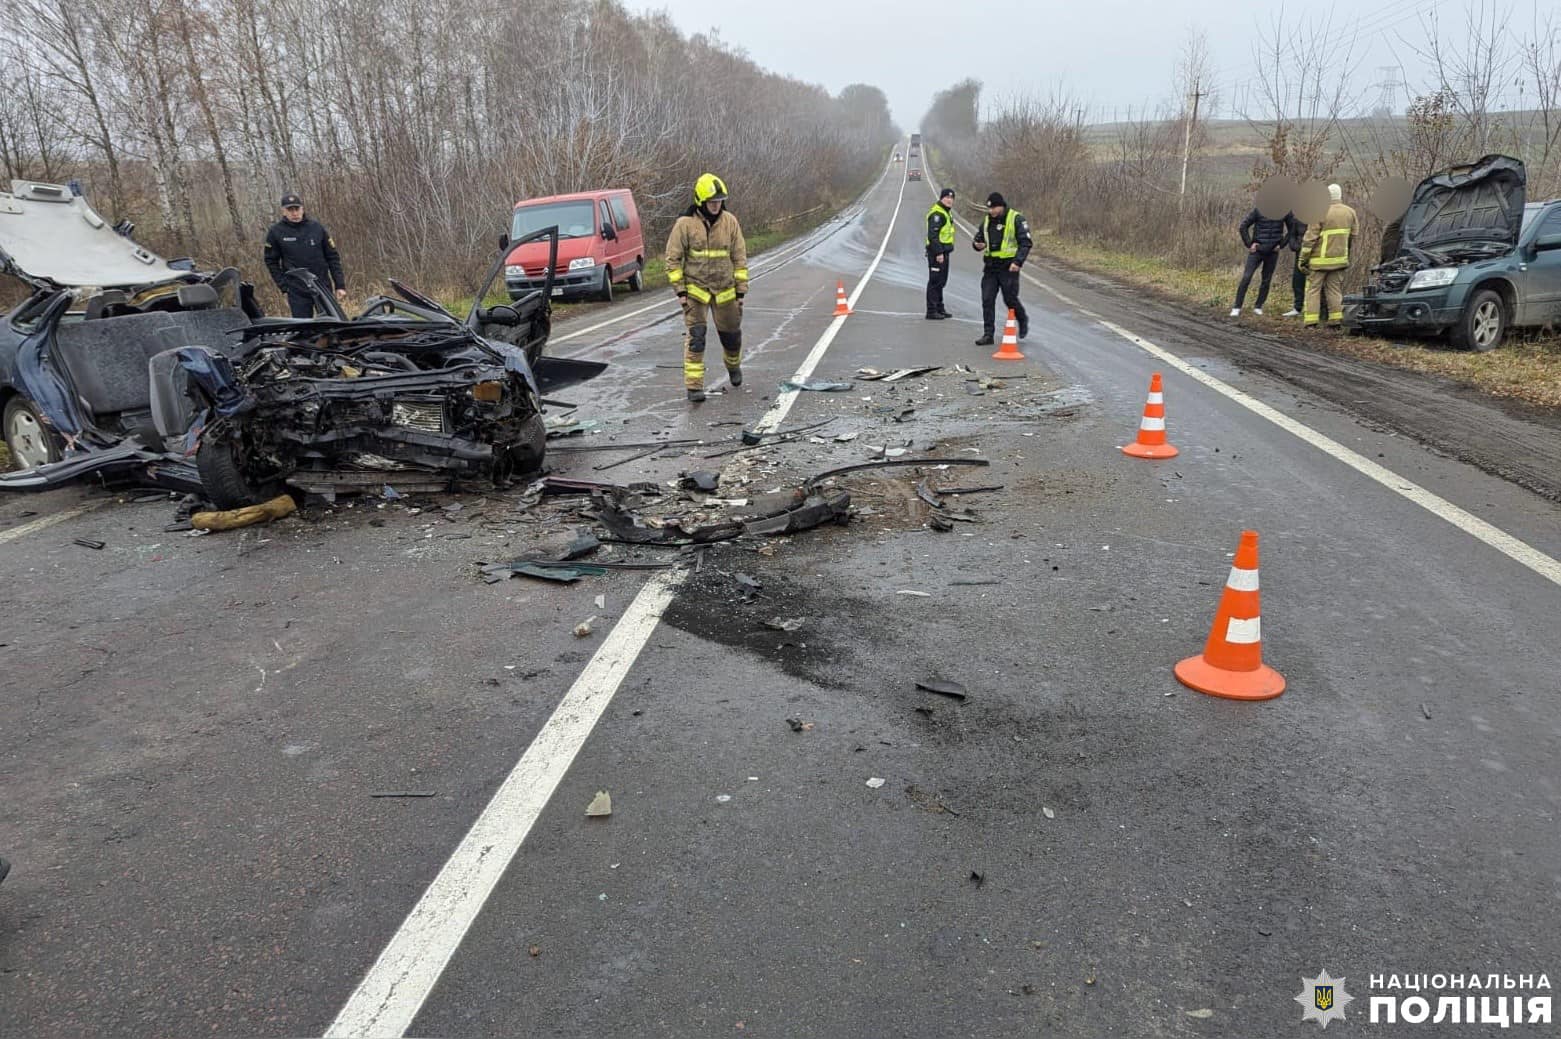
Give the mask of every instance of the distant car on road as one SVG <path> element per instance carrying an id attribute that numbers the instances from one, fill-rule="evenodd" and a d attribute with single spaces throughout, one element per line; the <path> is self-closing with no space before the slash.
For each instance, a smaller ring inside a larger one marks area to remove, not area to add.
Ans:
<path id="1" fill-rule="evenodd" d="M 517 243 L 538 230 L 554 225 L 559 227 L 558 255 L 551 291 L 553 297 L 586 297 L 611 302 L 616 284 L 625 284 L 632 292 L 642 292 L 645 251 L 641 219 L 631 191 L 624 189 L 608 189 L 524 200 L 515 206 L 509 236 Z M 519 299 L 544 285 L 549 243 L 540 240 L 514 247 L 506 263 L 505 283 L 511 299 Z"/>
<path id="2" fill-rule="evenodd" d="M 1344 324 L 1353 331 L 1433 335 L 1447 333 L 1453 345 L 1482 352 L 1498 348 L 1509 329 L 1561 323 L 1561 199 L 1525 205 L 1526 174 L 1521 160 L 1491 154 L 1475 163 L 1438 172 L 1421 182 L 1403 219 L 1400 252 L 1377 266 L 1363 293 L 1345 298 Z"/>
<path id="3" fill-rule="evenodd" d="M 913 168 L 908 171 L 907 176 L 907 181 L 920 181 L 923 179 L 922 172 L 919 168 Z"/>
<path id="4" fill-rule="evenodd" d="M 900 163 L 904 162 L 902 154 L 898 151 L 894 151 L 892 158 L 893 163 Z"/>

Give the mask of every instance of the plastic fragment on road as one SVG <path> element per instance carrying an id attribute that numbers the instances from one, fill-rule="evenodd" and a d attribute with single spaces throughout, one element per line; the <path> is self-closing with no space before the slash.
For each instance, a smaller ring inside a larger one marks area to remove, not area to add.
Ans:
<path id="1" fill-rule="evenodd" d="M 866 780 L 866 786 L 873 789 L 881 788 L 885 784 L 886 780 L 879 777 L 873 777 Z"/>
<path id="2" fill-rule="evenodd" d="M 795 632 L 804 626 L 805 618 L 785 618 L 777 617 L 763 622 L 765 627 L 773 630 L 785 632 Z"/>
<path id="3" fill-rule="evenodd" d="M 931 593 L 919 590 L 905 589 L 897 590 L 896 594 L 913 597 L 931 597 Z"/>
<path id="4" fill-rule="evenodd" d="M 798 732 L 811 731 L 815 723 L 804 721 L 798 718 L 787 718 L 786 722 L 793 732 Z"/>
<path id="5" fill-rule="evenodd" d="M 106 542 L 99 540 L 83 538 L 77 538 L 73 540 L 73 544 L 93 550 L 103 550 L 106 546 Z"/>
<path id="6" fill-rule="evenodd" d="M 590 636 L 593 632 L 593 623 L 597 618 L 592 616 L 576 625 L 573 630 L 573 635 L 577 638 L 584 638 Z"/>
<path id="7" fill-rule="evenodd" d="M 586 816 L 591 817 L 606 817 L 611 815 L 612 807 L 610 793 L 606 791 L 598 791 L 586 809 Z"/>
<path id="8" fill-rule="evenodd" d="M 1042 812 L 1045 818 L 1050 819 L 1055 819 L 1055 812 L 1049 807 L 1044 807 L 1043 805 Z"/>
<path id="9" fill-rule="evenodd" d="M 930 678 L 918 681 L 914 684 L 918 690 L 926 691 L 954 699 L 963 704 L 969 697 L 968 690 L 959 682 Z"/>
<path id="10" fill-rule="evenodd" d="M 234 510 L 197 512 L 190 518 L 193 528 L 215 531 L 225 531 L 276 520 L 292 514 L 298 508 L 291 495 L 283 494 L 263 503 Z"/>
<path id="11" fill-rule="evenodd" d="M 785 380 L 778 385 L 782 391 L 844 392 L 854 388 L 854 382 L 848 381 L 824 380 L 820 379 L 799 381 Z"/>
<path id="12" fill-rule="evenodd" d="M 718 794 L 715 799 L 718 803 L 727 803 L 732 800 L 732 796 L 728 794 Z"/>

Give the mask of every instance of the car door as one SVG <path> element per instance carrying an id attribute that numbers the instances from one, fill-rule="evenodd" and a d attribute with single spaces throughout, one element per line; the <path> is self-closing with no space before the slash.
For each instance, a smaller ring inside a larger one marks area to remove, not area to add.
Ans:
<path id="1" fill-rule="evenodd" d="M 621 239 L 617 234 L 608 201 L 604 198 L 598 201 L 600 233 L 604 236 L 603 251 L 607 263 L 611 266 L 614 279 L 618 279 L 621 272 Z M 609 232 L 613 237 L 606 237 Z"/>
<path id="2" fill-rule="evenodd" d="M 642 244 L 641 237 L 634 226 L 627 194 L 611 196 L 610 204 L 618 237 L 617 244 L 619 248 L 619 264 L 627 271 L 635 262 L 641 254 Z"/>
<path id="3" fill-rule="evenodd" d="M 1530 247 L 1536 250 L 1527 262 L 1523 277 L 1526 284 L 1528 304 L 1523 323 L 1535 325 L 1561 323 L 1561 204 L 1550 206 L 1539 219 L 1539 223 L 1529 241 Z"/>

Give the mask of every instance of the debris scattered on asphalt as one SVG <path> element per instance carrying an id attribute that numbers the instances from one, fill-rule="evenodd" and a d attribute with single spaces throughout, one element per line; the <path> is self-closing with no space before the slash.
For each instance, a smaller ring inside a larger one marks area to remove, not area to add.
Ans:
<path id="1" fill-rule="evenodd" d="M 73 542 L 75 545 L 94 550 L 102 550 L 107 546 L 105 541 L 83 538 L 76 538 Z"/>
<path id="2" fill-rule="evenodd" d="M 370 798 L 429 798 L 437 796 L 437 791 L 376 791 L 369 794 Z"/>
<path id="3" fill-rule="evenodd" d="M 601 609 L 605 609 L 605 595 L 598 595 L 594 600 L 596 608 Z"/>
<path id="4" fill-rule="evenodd" d="M 975 577 L 971 578 L 966 578 L 954 579 L 949 582 L 951 586 L 975 586 L 996 585 L 1002 583 L 1000 578 L 994 577 Z"/>
<path id="5" fill-rule="evenodd" d="M 598 791 L 586 809 L 586 816 L 591 817 L 606 817 L 611 815 L 612 807 L 610 793 L 606 791 Z"/>
<path id="6" fill-rule="evenodd" d="M 787 718 L 786 722 L 793 732 L 798 732 L 811 731 L 815 723 L 804 721 L 798 718 Z"/>
<path id="7" fill-rule="evenodd" d="M 1432 717 L 1431 711 L 1426 703 L 1422 702 L 1420 705 L 1421 712 L 1426 720 L 1430 720 Z"/>
<path id="8" fill-rule="evenodd" d="M 683 474 L 680 483 L 682 487 L 708 493 L 716 491 L 719 483 L 719 474 L 711 471 L 701 470 Z"/>
<path id="9" fill-rule="evenodd" d="M 906 794 L 915 805 L 923 810 L 936 814 L 947 814 L 958 817 L 960 813 L 942 801 L 941 796 L 936 793 L 925 791 L 914 785 L 909 785 L 906 789 Z"/>
<path id="10" fill-rule="evenodd" d="M 1203 1019 L 1213 1018 L 1214 1014 L 1214 1010 L 1207 1008 L 1203 1008 L 1196 1010 L 1186 1011 L 1186 1015 L 1192 1018 Z"/>
<path id="11" fill-rule="evenodd" d="M 780 383 L 780 390 L 785 391 L 843 392 L 853 389 L 854 383 L 850 381 L 821 380 L 804 380 L 800 382 L 787 380 Z"/>
<path id="12" fill-rule="evenodd" d="M 766 627 L 776 631 L 789 632 L 794 632 L 802 628 L 805 623 L 805 618 L 785 618 L 777 617 L 763 622 Z"/>
<path id="13" fill-rule="evenodd" d="M 918 706 L 914 708 L 915 712 L 924 716 L 930 718 L 935 714 L 935 709 L 927 706 Z"/>
<path id="14" fill-rule="evenodd" d="M 896 594 L 901 595 L 915 597 L 931 597 L 931 593 L 919 590 L 905 589 L 897 590 Z"/>
<path id="15" fill-rule="evenodd" d="M 969 698 L 968 690 L 960 682 L 930 678 L 918 681 L 914 684 L 918 690 L 925 691 L 951 698 L 963 703 Z"/>
<path id="16" fill-rule="evenodd" d="M 597 618 L 593 615 L 575 626 L 573 630 L 573 635 L 577 638 L 585 638 L 590 636 L 593 632 L 593 623 Z"/>
<path id="17" fill-rule="evenodd" d="M 866 786 L 873 789 L 881 788 L 885 784 L 886 780 L 879 777 L 872 777 L 866 780 Z"/>
<path id="18" fill-rule="evenodd" d="M 528 947 L 528 955 L 532 958 L 536 958 L 540 956 L 542 951 L 540 947 L 536 945 L 532 945 Z"/>
<path id="19" fill-rule="evenodd" d="M 1042 812 L 1045 818 L 1050 820 L 1055 818 L 1055 812 L 1049 807 L 1044 807 L 1043 805 Z"/>
<path id="20" fill-rule="evenodd" d="M 217 531 L 226 531 L 283 518 L 296 512 L 297 504 L 289 494 L 282 494 L 264 503 L 232 510 L 196 512 L 191 518 L 193 528 Z"/>
<path id="21" fill-rule="evenodd" d="M 382 488 L 382 497 L 387 500 L 399 500 L 404 497 L 389 484 L 384 484 Z"/>
<path id="22" fill-rule="evenodd" d="M 985 875 L 979 872 L 972 870 L 970 874 L 970 880 L 977 888 L 981 887 L 985 881 Z"/>

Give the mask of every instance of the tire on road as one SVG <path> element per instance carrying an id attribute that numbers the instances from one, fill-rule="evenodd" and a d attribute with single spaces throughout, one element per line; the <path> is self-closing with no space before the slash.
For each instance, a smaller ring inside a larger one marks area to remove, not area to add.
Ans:
<path id="1" fill-rule="evenodd" d="M 262 503 L 282 492 L 282 480 L 272 480 L 255 483 L 245 474 L 238 457 L 236 444 L 229 438 L 213 440 L 203 439 L 197 451 L 196 462 L 205 496 L 220 509 L 227 510 Z"/>
<path id="2" fill-rule="evenodd" d="M 19 395 L 11 398 L 5 405 L 3 416 L 4 441 L 14 468 L 28 469 L 59 460 L 63 457 L 63 443 L 56 433 L 44 422 L 41 411 L 35 403 L 28 398 Z"/>
<path id="3" fill-rule="evenodd" d="M 1454 346 L 1479 352 L 1486 352 L 1500 347 L 1507 329 L 1507 320 L 1505 302 L 1499 293 L 1490 289 L 1483 289 L 1476 292 L 1466 305 L 1457 322 L 1450 331 L 1450 339 Z"/>

